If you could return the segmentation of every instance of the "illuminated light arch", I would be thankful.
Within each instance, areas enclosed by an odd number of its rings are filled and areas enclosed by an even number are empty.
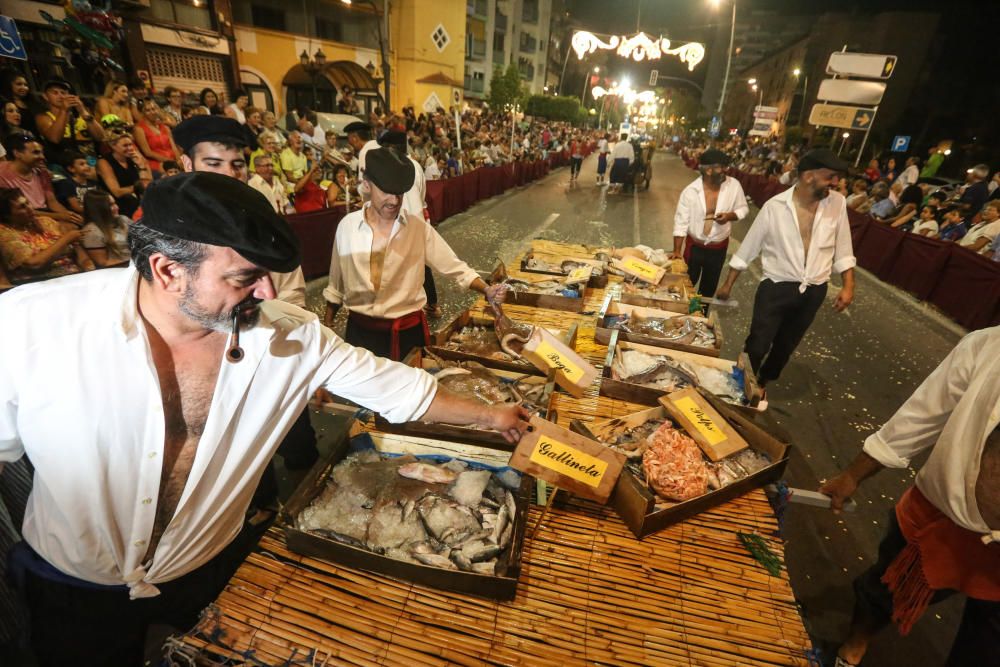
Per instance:
[[[671,48],[671,41],[665,37],[652,38],[643,32],[630,37],[613,35],[606,41],[593,33],[585,31],[579,31],[574,33],[571,39],[571,46],[576,53],[579,59],[599,49],[615,50],[618,55],[625,58],[631,58],[638,62],[645,60],[659,60],[665,55],[675,55],[692,71],[705,57],[705,48],[703,44],[692,42]]]

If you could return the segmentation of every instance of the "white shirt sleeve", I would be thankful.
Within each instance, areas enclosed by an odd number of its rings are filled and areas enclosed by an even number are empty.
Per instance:
[[[425,224],[427,228],[426,241],[426,262],[436,271],[454,280],[464,288],[468,288],[480,275],[457,256],[448,244],[433,227],[421,220],[419,224]]]
[[[737,219],[740,220],[744,219],[749,213],[749,208],[746,196],[739,181],[733,178],[734,196],[735,198],[733,212],[737,215]]]
[[[834,255],[834,259],[832,269],[838,273],[842,273],[855,267],[857,263],[853,252],[852,237],[845,206],[837,222]]]
[[[764,207],[760,210],[756,218],[753,222],[737,253],[733,255],[729,265],[732,269],[739,271],[745,271],[749,265],[761,252],[771,225],[771,211],[773,207],[765,203]]]
[[[298,267],[291,272],[285,273],[280,273],[272,272],[271,277],[276,293],[276,299],[288,303],[298,306],[302,308],[306,308],[306,286],[304,276],[301,267]]]
[[[328,284],[322,293],[325,300],[329,303],[339,305],[343,303],[344,294],[343,277],[341,272],[339,247],[340,241],[340,233],[344,226],[344,221],[342,220],[335,237],[331,259]]]
[[[24,452],[18,429],[18,392],[14,383],[14,364],[21,346],[10,335],[11,331],[5,331],[5,344],[0,347],[0,464],[19,460]],[[9,296],[0,302],[0,319],[9,322],[18,315],[14,296]]]

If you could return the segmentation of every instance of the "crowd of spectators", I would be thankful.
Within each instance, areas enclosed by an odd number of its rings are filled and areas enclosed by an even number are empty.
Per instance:
[[[991,174],[988,164],[977,164],[967,169],[964,183],[944,185],[935,177],[945,155],[939,148],[932,148],[925,163],[916,155],[900,157],[891,155],[883,159],[872,159],[863,170],[854,171],[838,181],[837,190],[846,197],[846,205],[852,210],[870,215],[875,222],[908,232],[955,243],[1000,262],[1000,171]],[[784,149],[779,142],[754,142],[733,138],[721,148],[734,157],[733,165],[744,173],[762,175],[784,185],[794,184],[797,176],[796,166],[801,153],[801,148]],[[696,157],[706,146],[693,146],[690,152]]]
[[[0,71],[0,240],[0,284],[26,282],[128,262],[128,251],[123,241],[127,222],[140,211],[143,192],[151,181],[180,172],[185,159],[173,136],[173,128],[192,115],[219,115],[235,119],[245,129],[247,183],[267,196],[277,211],[288,214],[338,208],[348,213],[362,204],[358,189],[359,157],[365,145],[391,131],[406,134],[408,152],[428,181],[457,177],[473,169],[524,160],[544,159],[553,151],[579,152],[582,145],[593,138],[567,123],[530,121],[483,110],[468,110],[457,116],[442,109],[418,115],[412,106],[388,115],[377,108],[365,116],[350,90],[343,93],[337,111],[353,115],[368,124],[369,132],[347,136],[328,127],[325,131],[317,114],[305,108],[288,113],[283,130],[273,112],[252,107],[247,91],[237,90],[227,97],[210,88],[186,92],[170,86],[154,93],[139,79],[109,82],[100,97],[84,101],[67,81],[53,78],[33,92],[19,70]]]

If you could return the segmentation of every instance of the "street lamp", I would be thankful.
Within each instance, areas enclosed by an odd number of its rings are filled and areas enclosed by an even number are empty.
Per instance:
[[[585,77],[583,91],[581,98],[581,105],[586,105],[586,96],[590,77],[588,73]],[[596,74],[600,72],[600,67],[596,65],[593,69],[593,73]]]
[[[306,49],[303,49],[299,57],[301,66],[311,78],[312,90],[312,100],[311,107],[318,107],[316,82],[318,77],[325,67],[327,60],[325,55],[319,47],[311,59]]]
[[[808,74],[803,77],[802,99],[800,106],[800,113],[798,123],[800,127],[804,127],[804,113],[808,88]],[[793,75],[798,79],[802,74],[802,70],[798,67],[793,70]]]
[[[850,133],[846,131],[842,133],[842,142],[839,150],[838,151],[838,157],[845,147],[847,141],[850,137]]]
[[[385,42],[386,37],[389,31],[388,22],[389,18],[388,7],[388,0],[383,0],[382,20],[378,25],[377,35],[381,60],[382,80],[384,87],[383,101],[384,101],[387,113],[391,111],[390,90],[390,64],[387,56]],[[358,0],[358,3],[369,6],[377,16],[380,10],[373,0]],[[342,4],[352,6],[354,0],[341,0]]]
[[[736,0],[732,0],[732,11],[730,35],[724,78],[722,88],[716,113],[717,116],[721,117],[727,90],[732,58],[735,32],[736,10]],[[721,5],[721,0],[711,0],[713,5],[717,10]]]

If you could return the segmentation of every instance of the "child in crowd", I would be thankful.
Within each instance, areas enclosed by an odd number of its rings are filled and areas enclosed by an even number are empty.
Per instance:
[[[181,173],[180,165],[176,162],[171,160],[165,160],[161,165],[163,172],[164,177],[172,176]]]
[[[80,215],[84,214],[84,197],[87,192],[98,187],[95,169],[84,155],[78,152],[67,152],[62,158],[62,165],[69,177],[53,182],[53,191],[58,201],[66,208]]]
[[[937,234],[939,227],[938,223],[935,218],[935,210],[932,206],[928,205],[921,208],[918,219],[912,227],[911,232],[924,236],[928,236],[932,237]]]
[[[959,209],[955,208],[947,211],[935,237],[945,241],[958,241],[966,234],[968,228]]]

